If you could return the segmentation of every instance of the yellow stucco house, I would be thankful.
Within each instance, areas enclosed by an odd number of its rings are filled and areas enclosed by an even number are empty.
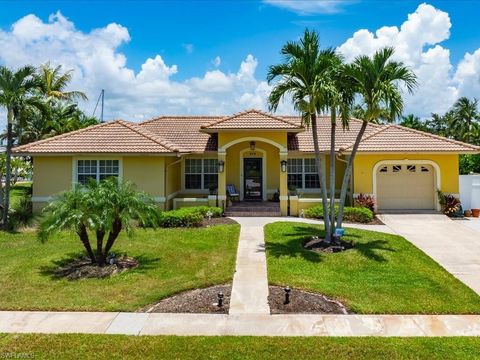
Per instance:
[[[40,209],[56,194],[70,188],[76,183],[83,183],[89,178],[100,179],[111,176],[131,181],[140,189],[151,194],[161,208],[170,209],[185,206],[208,204],[227,207],[231,204],[226,186],[232,184],[239,197],[233,204],[249,204],[261,202],[267,206],[269,213],[274,212],[283,215],[297,215],[303,209],[320,203],[319,183],[314,160],[314,152],[311,129],[302,127],[298,116],[278,116],[255,110],[248,110],[231,116],[163,116],[140,123],[135,123],[119,120],[105,123],[14,148],[14,154],[33,156],[33,200],[35,210]],[[368,126],[356,156],[350,190],[350,196],[361,193],[374,195],[379,210],[396,209],[438,209],[437,190],[457,195],[459,191],[458,160],[461,153],[480,153],[479,147],[395,125],[372,125]],[[362,122],[353,118],[347,131],[338,126],[336,144],[336,186],[338,194],[347,159]],[[318,127],[322,154],[328,179],[330,136],[330,118],[320,116]],[[280,200],[276,203],[269,202],[276,192]],[[214,195],[209,194],[218,188]]]

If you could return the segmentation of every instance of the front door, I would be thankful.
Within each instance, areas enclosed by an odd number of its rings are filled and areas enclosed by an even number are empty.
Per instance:
[[[257,201],[261,201],[263,197],[262,190],[262,158],[244,158],[244,200]]]

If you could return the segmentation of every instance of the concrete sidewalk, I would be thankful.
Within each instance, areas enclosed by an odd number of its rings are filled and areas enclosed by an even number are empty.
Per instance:
[[[104,334],[147,335],[212,336],[228,335],[235,336],[398,336],[404,337],[425,336],[480,336],[480,315],[311,315],[303,314],[281,315],[226,315],[204,314],[113,313],[21,312],[0,312],[0,333],[81,333]]]

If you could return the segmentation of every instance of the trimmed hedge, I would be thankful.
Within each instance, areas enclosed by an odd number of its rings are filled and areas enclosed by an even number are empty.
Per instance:
[[[165,211],[160,214],[159,221],[159,226],[164,228],[175,227],[196,227],[201,225],[204,219],[209,211],[212,213],[212,217],[218,217],[222,216],[223,210],[217,207],[199,206],[197,207],[187,207],[169,211]]]
[[[373,220],[374,214],[370,209],[363,207],[344,207],[344,220],[348,222],[367,223]],[[304,215],[306,218],[323,219],[323,207],[320,205],[304,210]],[[335,216],[338,216],[338,206],[335,206]]]

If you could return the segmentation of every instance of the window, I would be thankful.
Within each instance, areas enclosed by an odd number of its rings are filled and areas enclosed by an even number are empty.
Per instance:
[[[288,187],[291,188],[292,186],[296,188],[303,188],[303,164],[302,159],[288,159],[287,165],[288,179]]]
[[[204,189],[217,188],[218,184],[218,163],[217,159],[205,159],[203,164],[204,166],[203,183],[203,187]]]
[[[91,179],[98,181],[111,177],[119,178],[119,160],[77,160],[77,182],[81,184],[86,184],[90,178]]]
[[[288,159],[287,172],[288,170],[288,187],[294,186],[301,189],[316,189],[320,188],[319,177],[318,178],[317,168],[315,163],[315,159],[308,158],[306,159],[299,159],[296,158],[292,159]]]
[[[218,163],[217,159],[185,159],[185,189],[208,189],[212,186],[218,187]]]
[[[320,188],[320,186],[318,174],[317,167],[315,163],[315,159],[304,159],[305,186],[304,187],[308,189],[316,189]]]
[[[402,166],[400,165],[393,165],[392,169],[394,173],[396,172],[400,172],[402,168]]]
[[[382,173],[388,172],[388,167],[386,166],[382,166],[384,167],[380,168],[379,172],[384,172]]]
[[[202,159],[185,159],[185,189],[200,189],[202,188],[201,184],[202,180]]]
[[[410,172],[416,172],[416,166],[414,165],[407,165],[407,171]]]
[[[427,167],[423,166],[421,166],[421,172],[429,172],[429,169]]]

